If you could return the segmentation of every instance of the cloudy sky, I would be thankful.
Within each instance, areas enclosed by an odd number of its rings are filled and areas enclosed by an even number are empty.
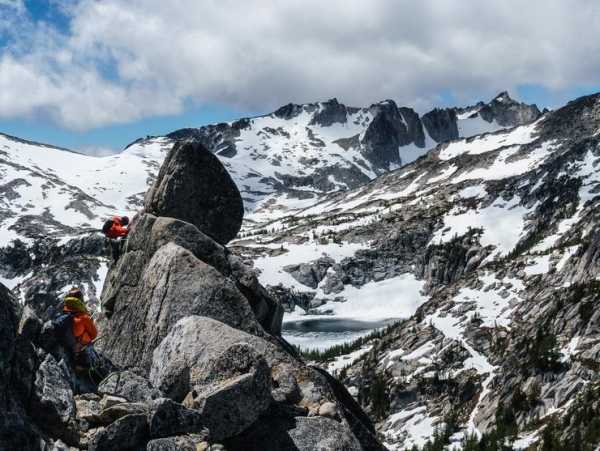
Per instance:
[[[336,97],[344,103],[360,106],[389,98],[422,112],[432,107],[467,103],[489,99],[505,88],[517,99],[555,108],[575,96],[600,91],[600,2],[593,0],[422,0],[416,1],[394,0],[239,0],[0,0],[0,132],[91,152],[119,149],[139,136],[164,133],[183,127],[269,112],[283,104],[309,102]]]

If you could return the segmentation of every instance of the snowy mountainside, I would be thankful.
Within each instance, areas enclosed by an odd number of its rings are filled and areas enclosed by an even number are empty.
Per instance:
[[[172,138],[191,138],[199,140],[219,156],[238,182],[243,194],[247,210],[254,212],[253,220],[269,219],[293,209],[307,207],[324,193],[355,188],[384,173],[414,161],[441,142],[532,122],[541,115],[536,106],[516,102],[505,91],[486,104],[482,102],[472,107],[462,108],[435,109],[421,116],[410,108],[397,106],[391,99],[363,108],[348,107],[334,99],[324,102],[300,105],[289,104],[268,115],[193,129],[181,129],[166,136]]]
[[[192,129],[179,130],[167,136],[136,140],[118,155],[97,158],[0,134],[0,277],[10,288],[23,283],[23,290],[55,293],[71,283],[84,284],[93,297],[107,268],[94,258],[104,253],[100,237],[95,233],[105,218],[115,213],[133,215],[140,208],[143,195],[158,171],[167,150],[180,138],[199,139],[225,163],[243,193],[249,223],[260,222],[312,204],[317,197],[332,191],[360,186],[381,173],[421,156],[438,141],[455,138],[464,124],[483,121],[490,130],[515,122],[528,121],[540,115],[536,107],[515,102],[506,95],[503,101],[494,100],[471,108],[458,119],[455,109],[435,110],[420,118],[411,108],[399,108],[390,100],[365,108],[349,108],[334,101],[303,105],[287,105],[270,115]],[[507,122],[500,119],[506,107],[522,112]],[[51,273],[64,259],[73,259],[60,276]],[[76,260],[79,251],[88,252],[85,269]],[[483,105],[491,112],[483,120],[479,112]],[[18,239],[17,246],[9,244]]]
[[[118,155],[107,157],[97,158],[57,148],[24,141],[5,135],[0,135],[0,167],[2,198],[0,209],[0,220],[3,226],[0,241],[5,244],[14,239],[32,240],[42,235],[64,237],[79,233],[77,229],[97,229],[102,220],[116,211],[135,211],[140,205],[148,183],[155,176],[166,149],[170,148],[171,142],[167,140],[158,141],[151,149],[129,149]]]
[[[444,440],[458,445],[468,434],[486,434],[517,449],[542,441],[545,434],[555,434],[560,443],[571,443],[579,437],[593,437],[581,413],[598,407],[600,314],[594,306],[600,299],[600,236],[598,232],[600,193],[600,94],[580,98],[530,124],[444,143],[417,161],[353,190],[332,194],[309,208],[247,230],[236,243],[237,251],[253,259],[264,284],[268,284],[292,313],[287,316],[288,333],[299,345],[316,345],[305,336],[321,337],[319,324],[371,321],[371,328],[380,326],[380,319],[405,319],[380,336],[328,364],[337,372],[359,401],[379,421],[378,428],[390,450],[424,446],[437,430],[447,433]]]
[[[85,288],[92,302],[96,302],[107,270],[103,238],[97,233],[105,219],[117,213],[133,215],[141,207],[144,194],[149,184],[155,177],[166,152],[172,147],[172,140],[156,139],[151,146],[137,146],[114,156],[98,158],[54,147],[31,142],[0,134],[0,250],[0,281],[10,288],[20,286],[21,295],[37,299],[42,309],[55,301],[57,294],[72,284],[78,284]]]

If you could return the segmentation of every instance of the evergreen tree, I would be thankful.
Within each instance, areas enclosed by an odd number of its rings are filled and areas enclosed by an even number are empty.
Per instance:
[[[369,395],[371,402],[373,414],[377,419],[381,419],[387,416],[389,409],[389,395],[387,389],[387,384],[385,378],[381,373],[377,373],[371,387]]]

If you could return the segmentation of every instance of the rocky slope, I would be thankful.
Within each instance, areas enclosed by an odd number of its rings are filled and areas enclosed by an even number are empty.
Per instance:
[[[520,449],[545,443],[546,449],[594,449],[600,440],[596,425],[589,419],[598,406],[598,299],[600,254],[598,237],[600,94],[576,100],[528,125],[442,144],[419,160],[357,189],[333,195],[303,211],[251,229],[235,243],[237,250],[253,260],[263,283],[276,285],[273,290],[292,313],[286,316],[289,325],[311,332],[333,321],[377,321],[390,318],[405,319],[371,340],[366,340],[329,363],[368,412],[379,420],[377,427],[389,449],[402,449],[425,445],[428,439],[458,445],[466,436],[486,434],[485,439]]]
[[[341,384],[326,373],[306,365],[280,336],[282,308],[259,284],[251,271],[224,246],[228,235],[234,235],[242,223],[233,219],[242,199],[217,158],[199,144],[185,143],[173,147],[151,191],[146,196],[144,212],[136,218],[123,254],[109,272],[103,292],[105,316],[100,320],[101,348],[111,373],[96,386],[82,374],[72,372],[69,358],[54,340],[50,325],[29,306],[36,300],[27,299],[23,310],[5,287],[0,285],[0,303],[3,325],[0,335],[0,399],[3,405],[0,420],[0,450],[173,450],[177,449],[204,450],[383,450],[366,415]],[[229,198],[231,203],[221,211],[207,210],[204,198],[180,196],[173,181],[180,178],[190,180],[191,193],[212,181],[215,198]],[[183,205],[202,215],[184,220],[163,214],[184,211]],[[209,237],[224,233],[221,244]]]

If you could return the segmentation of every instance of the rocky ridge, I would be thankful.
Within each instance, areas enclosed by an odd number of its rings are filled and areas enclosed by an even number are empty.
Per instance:
[[[109,375],[96,386],[84,375],[73,373],[68,356],[54,340],[50,323],[35,313],[28,298],[22,310],[8,289],[0,285],[0,299],[4,325],[0,334],[1,398],[4,412],[0,419],[0,449],[21,450],[87,449],[92,450],[134,449],[273,450],[292,449],[383,450],[366,415],[338,381],[317,369],[307,366],[280,336],[282,310],[239,259],[207,235],[215,225],[218,217],[207,223],[203,216],[185,217],[193,222],[160,215],[163,204],[153,202],[154,198],[167,199],[179,212],[170,177],[182,177],[200,184],[213,180],[215,196],[234,198],[233,185],[215,183],[225,175],[216,163],[199,165],[213,156],[197,142],[173,146],[165,167],[178,167],[177,171],[163,170],[146,199],[146,210],[135,219],[129,239],[120,260],[110,268],[103,294],[106,316],[99,319],[102,349]],[[201,212],[205,200],[182,198],[180,202]],[[232,223],[232,215],[222,220],[233,229],[242,225]],[[232,202],[231,213],[235,213],[237,202]]]

